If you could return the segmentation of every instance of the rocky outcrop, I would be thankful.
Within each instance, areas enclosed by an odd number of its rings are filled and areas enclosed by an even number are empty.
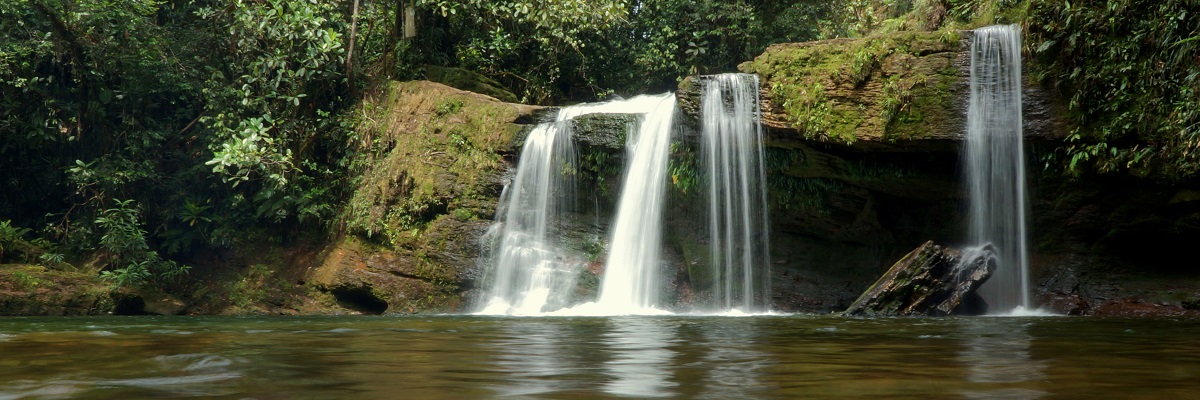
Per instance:
[[[770,199],[773,287],[777,310],[828,312],[844,309],[894,261],[928,239],[941,243],[962,241],[966,228],[959,150],[965,137],[969,84],[969,32],[935,32],[900,32],[862,38],[773,45],[753,60],[739,65],[739,71],[759,75],[767,160],[765,164]],[[1055,143],[1065,134],[1062,105],[1052,92],[1030,82],[1023,87],[1026,139],[1037,144]],[[699,95],[708,77],[687,77],[677,92],[686,125],[697,126]]]
[[[996,268],[994,249],[989,245],[982,248],[958,251],[940,246],[928,241],[894,264],[882,277],[845,310],[844,315],[863,316],[941,316],[955,314],[979,315],[986,312],[986,306],[975,291],[989,278]]]
[[[968,92],[968,33],[941,32],[903,32],[865,38],[773,45],[754,60],[740,65],[741,72],[759,74],[767,150],[767,175],[771,198],[773,283],[777,309],[826,312],[844,308],[887,267],[884,260],[894,260],[923,241],[960,242],[966,233],[959,150],[965,133]],[[1200,270],[1185,267],[1174,259],[1190,259],[1189,244],[1200,232],[1200,187],[1190,182],[1158,182],[1146,178],[1097,175],[1066,177],[1056,168],[1069,128],[1065,104],[1054,89],[1035,84],[1028,72],[1022,89],[1030,200],[1031,279],[1035,305],[1068,315],[1190,315],[1198,311],[1184,307],[1200,299]],[[695,118],[705,77],[691,77],[682,83],[677,93],[686,118]],[[1026,72],[1038,69],[1026,60]]]
[[[432,82],[436,82],[459,89],[489,96],[503,102],[515,103],[519,101],[518,97],[510,91],[505,89],[503,85],[488,77],[478,73],[461,68],[424,65],[423,67],[425,78]]]
[[[1077,315],[1120,316],[1167,315],[1178,316],[1200,316],[1200,311],[1187,306],[1200,300],[1200,271],[1184,261],[1193,257],[1191,246],[1200,231],[1200,202],[1193,187],[1157,183],[1129,177],[1091,176],[1081,179],[1064,179],[1051,176],[1041,178],[1036,185],[1037,195],[1031,198],[1033,243],[1032,269],[1035,303],[1059,313]]]
[[[779,147],[816,142],[844,145],[860,150],[913,152],[956,151],[965,134],[965,121],[970,75],[969,32],[943,32],[900,32],[857,39],[841,39],[772,45],[760,56],[739,66],[740,72],[759,74],[764,124],[769,128],[768,141]],[[1056,140],[1066,137],[1064,109],[1053,93],[1028,82],[1023,88],[1025,129],[1027,139]],[[700,90],[706,77],[685,78],[677,92],[683,112],[694,119],[698,112]]]
[[[477,243],[488,223],[481,221],[466,222],[446,220],[437,223],[455,226],[440,228],[438,232],[456,231],[461,237],[430,238],[430,242],[417,247],[430,253],[418,253],[404,249],[397,250],[370,244],[354,238],[347,238],[326,248],[317,259],[320,263],[309,270],[307,284],[331,295],[340,307],[351,312],[367,314],[401,314],[421,312],[450,312],[465,311],[464,294],[473,290],[479,278],[475,257],[480,253]],[[440,242],[441,248],[431,242]]]
[[[93,275],[76,272],[49,269],[40,265],[18,264],[0,264],[0,316],[53,316],[76,315],[100,315],[113,312],[116,303],[109,287]]]
[[[552,118],[555,109],[514,104],[428,82],[393,82],[363,107],[370,112],[359,132],[366,138],[382,144],[370,161],[350,202],[347,223],[350,235],[331,244],[308,261],[305,284],[332,297],[339,307],[349,312],[372,314],[467,311],[482,278],[483,235],[498,217],[495,213],[503,189],[530,129],[537,123]],[[569,121],[578,150],[578,167],[569,171],[577,181],[578,211],[562,220],[566,244],[583,255],[590,248],[604,248],[597,233],[604,232],[620,179],[627,132],[642,119],[628,114],[599,114],[580,116]]]

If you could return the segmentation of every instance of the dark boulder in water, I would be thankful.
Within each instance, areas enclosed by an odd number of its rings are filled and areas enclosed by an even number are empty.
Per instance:
[[[847,309],[843,314],[857,316],[919,316],[976,315],[986,313],[988,307],[976,291],[996,270],[995,248],[990,245],[961,251],[937,245],[928,241],[897,262]]]

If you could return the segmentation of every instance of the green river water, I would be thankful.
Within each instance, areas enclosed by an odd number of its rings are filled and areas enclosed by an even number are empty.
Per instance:
[[[1175,399],[1200,398],[1200,320],[1015,317],[857,319],[825,316],[500,317],[448,316],[385,317],[163,317],[0,318],[0,399],[228,398],[233,399],[449,399],[499,398],[526,399],[663,398],[729,399],[804,398],[1130,398]]]

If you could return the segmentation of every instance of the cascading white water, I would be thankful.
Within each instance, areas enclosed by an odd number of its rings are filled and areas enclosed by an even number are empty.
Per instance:
[[[702,150],[708,186],[709,216],[709,234],[712,268],[709,290],[716,307],[727,309],[739,308],[743,311],[761,311],[769,309],[768,221],[764,171],[763,133],[759,120],[758,76],[743,74],[723,74],[712,77],[702,92],[701,105]]]
[[[663,164],[656,176],[665,181],[666,150],[669,146],[669,125],[674,106],[674,96],[666,94],[657,96],[638,96],[628,100],[573,106],[560,109],[555,122],[539,124],[530,134],[522,150],[513,182],[506,188],[497,214],[504,216],[485,237],[492,237],[496,242],[488,258],[492,263],[491,287],[485,304],[479,314],[514,315],[572,314],[571,310],[561,310],[569,305],[584,258],[563,248],[557,222],[565,210],[564,200],[573,198],[574,183],[564,171],[577,170],[575,151],[567,121],[581,115],[600,113],[625,114],[652,114],[642,126],[661,126],[649,134],[631,134],[631,138],[657,138],[660,130],[666,137],[662,143],[643,146],[640,142],[633,146],[653,153],[655,148],[663,148],[661,161],[648,161],[647,169],[658,163]],[[602,309],[605,314],[627,314],[630,307],[646,302],[634,299],[635,293],[628,293],[629,300],[617,293],[626,290],[620,282],[627,280],[630,287],[659,289],[656,282],[647,282],[640,278],[657,272],[657,252],[652,260],[644,260],[640,246],[658,248],[660,224],[655,223],[653,228],[627,228],[642,240],[653,240],[655,244],[623,243],[628,238],[614,239],[614,253],[622,260],[633,259],[637,264],[621,261],[614,276],[606,273],[602,293],[612,290],[612,294],[600,296],[612,301],[612,311],[607,304]],[[641,150],[634,150],[633,163],[650,156],[641,156]],[[647,300],[658,296],[638,291],[636,295]],[[666,110],[666,121],[657,119],[663,106]],[[647,265],[654,266],[654,273],[641,270]],[[640,179],[653,179],[640,173],[632,174]],[[641,233],[646,229],[655,229],[653,236]],[[653,215],[657,217],[661,212],[661,195],[659,205]],[[622,224],[618,216],[617,229],[634,223]],[[624,256],[629,251],[637,254]],[[635,271],[626,274],[624,269]]]
[[[568,125],[562,122],[561,111],[557,122],[539,124],[526,138],[513,182],[505,188],[497,214],[504,216],[485,237],[496,241],[489,257],[493,265],[489,297],[480,314],[537,314],[565,307],[582,264],[578,257],[567,257],[560,253],[561,243],[556,223],[562,212],[565,200],[573,196],[574,184],[569,175],[562,172],[564,168],[575,168],[576,156]]]
[[[989,304],[991,312],[1006,312],[1017,307],[1030,308],[1026,214],[1025,174],[1022,126],[1020,31],[1016,24],[975,29],[971,46],[970,97],[965,159],[970,202],[970,241],[975,244],[992,243],[997,249],[998,269],[981,288],[980,293]]]
[[[660,261],[663,209],[666,196],[667,171],[673,118],[676,105],[673,93],[659,96],[646,96],[655,105],[642,110],[647,113],[636,136],[629,136],[630,149],[616,218],[611,232],[610,251],[606,265],[597,308],[613,314],[636,314],[645,313],[659,304],[662,289]]]

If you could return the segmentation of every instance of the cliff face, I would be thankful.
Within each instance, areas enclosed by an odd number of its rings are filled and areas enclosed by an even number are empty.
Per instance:
[[[904,32],[874,37],[774,45],[754,60],[740,65],[741,72],[758,74],[767,144],[767,178],[769,182],[774,293],[777,309],[826,312],[844,308],[894,261],[926,240],[965,246],[967,206],[962,182],[959,151],[964,140],[969,89],[969,32]],[[1165,185],[1134,178],[1063,177],[1060,172],[1042,168],[1042,157],[1059,151],[1068,132],[1064,107],[1053,89],[1031,83],[1027,72],[1023,89],[1023,116],[1028,158],[1033,281],[1040,303],[1062,312],[1109,314],[1190,312],[1180,308],[1200,297],[1200,272],[1157,262],[1169,254],[1183,255],[1177,245],[1183,237],[1200,233],[1195,222],[1200,213],[1191,188]],[[690,76],[677,91],[688,125],[696,126],[700,90],[707,78]]]
[[[944,32],[903,32],[857,39],[842,39],[773,45],[756,58],[739,66],[740,72],[756,74],[761,78],[762,121],[769,129],[771,146],[786,147],[790,144],[815,142],[850,146],[858,150],[907,152],[928,151],[955,152],[965,135],[966,100],[969,95],[969,32]],[[1059,140],[1065,137],[1063,108],[1050,92],[1040,86],[1028,83],[1023,87],[1025,134],[1029,140]],[[681,110],[695,119],[704,77],[689,77],[679,86]]]

